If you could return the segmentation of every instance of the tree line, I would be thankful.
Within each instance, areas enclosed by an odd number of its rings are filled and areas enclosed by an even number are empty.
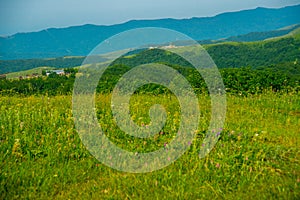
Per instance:
[[[299,84],[300,80],[300,64],[296,62],[289,62],[276,65],[272,65],[268,67],[254,69],[249,67],[235,68],[228,68],[220,69],[220,73],[222,77],[227,93],[232,94],[244,95],[262,93],[267,90],[270,90],[274,92],[281,92],[292,91],[299,92],[300,88]],[[68,95],[72,94],[74,81],[75,81],[77,69],[70,69],[70,75],[58,75],[54,73],[48,76],[44,76],[35,78],[19,80],[0,80],[0,94],[5,95]],[[97,93],[111,93],[121,76],[133,67],[131,67],[121,64],[115,64],[110,66],[109,66],[100,79],[96,89]],[[189,82],[193,88],[195,92],[199,94],[208,92],[206,84],[200,73],[195,68],[189,67],[185,67],[178,65],[166,64],[181,73]],[[166,87],[153,84],[148,84],[138,89],[136,92],[141,93],[154,93],[156,94],[170,92]]]

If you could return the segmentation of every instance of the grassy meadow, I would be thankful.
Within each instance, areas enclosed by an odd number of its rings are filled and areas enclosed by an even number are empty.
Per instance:
[[[245,96],[227,95],[227,110],[226,121],[217,144],[208,156],[200,160],[198,155],[210,118],[210,98],[205,95],[199,95],[199,101],[201,113],[199,128],[196,132],[196,136],[189,149],[181,158],[167,167],[157,171],[141,174],[136,174],[121,172],[110,168],[102,164],[91,155],[82,143],[75,129],[72,114],[72,95],[52,96],[30,96],[26,97],[12,96],[0,96],[0,151],[1,155],[0,180],[0,199],[300,199],[300,136],[299,132],[300,116],[300,97],[298,93],[275,93],[267,91],[262,94]],[[146,94],[132,97],[131,106],[133,111],[132,118],[140,125],[149,123],[148,107],[158,102],[165,106],[168,116],[168,123],[160,133],[151,138],[142,140],[124,135],[116,126],[111,118],[111,114],[109,110],[110,95],[104,94],[98,94],[96,100],[99,122],[107,132],[107,136],[118,145],[133,151],[151,150],[161,148],[172,139],[172,135],[176,134],[174,126],[178,125],[178,102],[175,98],[164,95],[152,98]]]

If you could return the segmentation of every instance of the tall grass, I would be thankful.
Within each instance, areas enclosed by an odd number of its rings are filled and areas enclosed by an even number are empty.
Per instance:
[[[208,156],[202,159],[197,156],[210,118],[210,102],[207,96],[199,97],[201,119],[197,135],[190,148],[181,158],[167,167],[158,171],[144,174],[133,174],[117,171],[107,167],[91,156],[82,143],[74,127],[71,106],[71,96],[7,97],[0,97],[0,161],[0,199],[37,199],[41,198],[56,199],[192,199],[296,199],[300,198],[300,137],[299,133],[300,115],[300,97],[296,94],[275,94],[270,92],[263,94],[246,97],[228,96],[226,124],[223,128],[219,142]],[[127,136],[120,131],[113,122],[109,108],[110,95],[98,95],[96,99],[99,122],[107,132],[108,137],[117,144],[132,151],[148,151],[162,147],[170,140],[178,122],[177,117],[180,113],[176,99],[162,96],[151,99],[148,95],[136,96],[132,100],[133,119],[140,125],[150,123],[147,114],[149,105],[159,102],[164,105],[169,113],[168,124],[161,133],[148,140],[140,140]]]

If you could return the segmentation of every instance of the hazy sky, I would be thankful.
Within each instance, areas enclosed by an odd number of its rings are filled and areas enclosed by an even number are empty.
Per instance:
[[[25,32],[36,31],[51,27],[65,27],[86,24],[92,24],[107,25],[125,22],[134,19],[147,19],[170,18],[185,18],[196,17],[213,16],[220,13],[262,7],[276,8],[291,5],[300,4],[300,0],[251,0],[247,1],[239,0],[0,0],[0,35],[10,35],[19,32]]]

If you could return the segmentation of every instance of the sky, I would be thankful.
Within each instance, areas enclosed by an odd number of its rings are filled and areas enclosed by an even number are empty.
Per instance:
[[[196,17],[210,17],[222,13],[249,9],[253,9],[257,7],[261,7],[276,8],[300,4],[300,0],[250,0],[248,1],[236,0],[150,0],[0,0],[0,35],[3,36],[11,35],[20,32],[29,32],[38,31],[49,28],[56,28],[73,26],[86,24],[109,25],[122,23],[134,19],[149,19],[172,18],[178,19]]]

